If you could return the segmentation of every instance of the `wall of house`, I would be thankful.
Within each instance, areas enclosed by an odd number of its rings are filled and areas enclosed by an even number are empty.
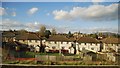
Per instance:
[[[74,49],[72,47],[71,49],[69,48],[73,45],[71,43],[73,42],[58,42],[50,41],[46,41],[46,45],[50,47],[48,48],[52,50],[54,46],[56,50],[59,50],[59,47],[61,50],[63,46],[65,50],[69,50],[69,53],[74,53]],[[76,43],[76,46],[77,54],[79,54],[79,50],[83,50],[84,48],[88,50],[96,52],[100,51],[100,44],[98,42],[97,44],[91,43],[82,43],[80,44]]]
[[[100,44],[98,42],[97,44],[93,43],[82,43],[80,45],[79,43],[79,48],[82,52],[83,49],[91,50],[90,51],[98,52],[100,49]]]
[[[38,45],[40,46],[40,41],[38,40],[18,40],[18,42],[29,45],[30,46],[31,45],[35,47]]]
[[[69,47],[71,47],[71,42],[63,42],[55,41],[57,42],[53,41],[46,41],[46,44],[49,48],[50,49],[52,50],[54,46],[56,50],[58,50],[64,48],[65,50],[69,50]]]
[[[26,40],[15,40],[17,41],[24,44],[28,44],[28,41]]]
[[[5,42],[14,41],[14,37],[8,37],[10,38],[6,37],[2,37],[2,42]]]
[[[113,53],[106,53],[107,55],[108,60],[111,61],[115,62],[116,60],[116,58]]]
[[[104,49],[103,50],[104,52],[109,51],[110,47],[111,48],[117,52],[118,52],[118,51],[120,48],[120,44],[109,44],[103,43]]]
[[[40,46],[40,41],[38,40],[28,40],[28,45],[31,45],[35,47],[38,46],[36,45]]]
[[[108,48],[106,44],[104,42],[103,44],[103,48],[102,52],[106,52],[108,49],[106,48]]]
[[[113,44],[112,43],[111,48],[113,48],[113,51],[114,49],[117,53],[118,51],[118,45],[117,44]]]

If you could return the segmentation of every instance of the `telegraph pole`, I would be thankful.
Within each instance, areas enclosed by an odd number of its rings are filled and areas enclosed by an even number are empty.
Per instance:
[[[61,55],[61,51],[60,44],[58,41],[59,51],[59,55]]]

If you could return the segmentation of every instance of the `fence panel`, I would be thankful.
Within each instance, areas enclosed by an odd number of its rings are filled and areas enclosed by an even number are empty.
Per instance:
[[[54,62],[56,62],[57,61],[56,56],[47,56],[49,57],[48,60]]]
[[[38,60],[36,61],[49,61],[53,62],[64,61],[78,61],[74,59],[77,57],[73,56],[54,56],[42,55],[37,55],[34,57]]]
[[[49,60],[49,56],[47,55],[37,55],[34,57],[38,60],[36,61],[48,61]]]

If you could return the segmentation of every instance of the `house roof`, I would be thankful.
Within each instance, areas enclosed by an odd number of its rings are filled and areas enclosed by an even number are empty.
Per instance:
[[[78,43],[99,43],[99,41],[97,39],[89,37],[81,37],[78,39]]]
[[[49,37],[50,38],[46,40],[50,41],[72,41],[65,36],[63,35],[53,35]]]
[[[69,40],[73,42],[73,41],[77,40],[73,37],[70,37]]]
[[[29,33],[28,38],[30,40],[39,40],[40,38],[34,33]]]
[[[40,38],[34,33],[24,33],[26,34],[21,34],[16,36],[16,40],[39,40]]]
[[[110,37],[103,39],[102,42],[108,44],[113,43],[111,44],[116,44],[120,43],[120,38],[117,38]]]
[[[3,31],[2,36],[5,37],[14,37],[15,35],[15,33],[10,31]]]
[[[19,42],[15,41],[10,41],[12,42],[7,42],[6,45],[7,46],[13,47],[14,46],[27,47],[27,45],[25,44],[23,44]]]

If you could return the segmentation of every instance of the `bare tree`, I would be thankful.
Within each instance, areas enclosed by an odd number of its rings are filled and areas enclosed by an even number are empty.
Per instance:
[[[26,34],[28,31],[24,29],[20,29],[22,30],[19,30],[19,34]]]
[[[43,24],[40,28],[40,33],[39,34],[40,36],[38,37],[42,36],[41,37],[45,37],[46,28]],[[45,47],[42,43],[42,38],[40,40],[40,46],[41,44],[40,48],[40,52],[44,52],[45,48]]]
[[[45,36],[46,27],[43,25],[40,27],[40,36],[43,37]]]
[[[57,33],[55,28],[53,28],[51,33],[52,35]]]

